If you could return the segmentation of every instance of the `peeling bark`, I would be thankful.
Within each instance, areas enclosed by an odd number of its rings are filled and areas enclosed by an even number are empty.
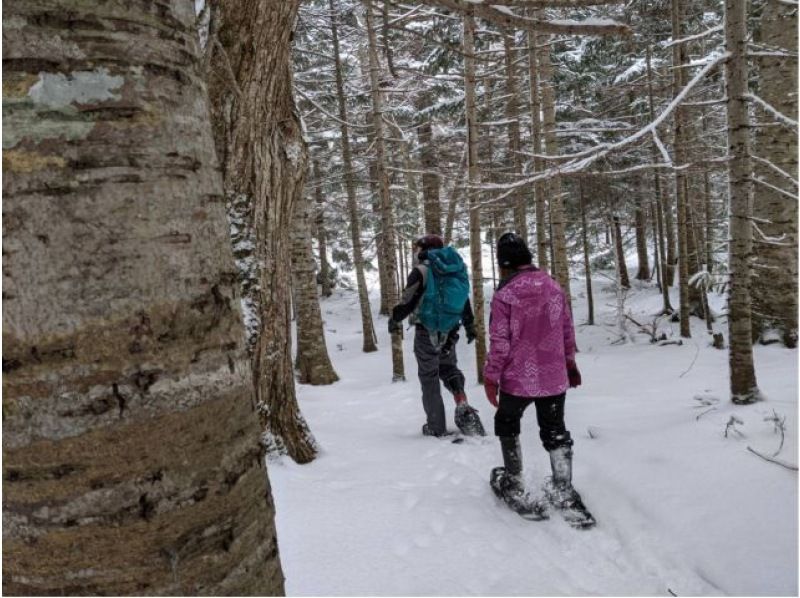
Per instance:
[[[177,0],[154,3],[135,0],[123,3],[31,0],[6,4],[4,38],[3,433],[3,590],[4,594],[66,595],[281,594],[283,586],[269,485],[264,469],[251,378],[238,302],[238,287],[199,62],[192,2]]]

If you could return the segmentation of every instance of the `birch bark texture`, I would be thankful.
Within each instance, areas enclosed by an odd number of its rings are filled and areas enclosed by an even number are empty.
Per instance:
[[[303,192],[307,163],[307,152],[291,90],[291,39],[300,0],[262,3],[256,0],[230,0],[218,4],[216,48],[208,75],[213,124],[218,155],[222,164],[224,191],[229,202],[244,198],[250,205],[251,226],[255,236],[255,264],[258,271],[259,286],[254,302],[259,321],[252,361],[254,383],[268,450],[275,454],[287,454],[298,463],[311,462],[317,451],[316,443],[299,409],[296,398],[291,344],[291,248],[290,235],[295,205]]]
[[[283,582],[273,521],[274,509],[262,457],[250,368],[245,348],[235,270],[196,43],[194,6],[189,0],[112,2],[32,0],[8,3],[4,9],[3,348],[3,590],[4,594],[211,595],[282,594]]]

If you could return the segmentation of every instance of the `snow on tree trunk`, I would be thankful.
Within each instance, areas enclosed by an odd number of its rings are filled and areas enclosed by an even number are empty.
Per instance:
[[[217,153],[222,163],[224,190],[229,201],[244,196],[251,206],[250,217],[255,240],[255,259],[260,284],[255,300],[259,323],[252,359],[256,396],[265,431],[265,441],[271,453],[288,455],[298,463],[310,462],[316,454],[316,445],[296,401],[292,359],[290,327],[291,305],[290,237],[295,203],[302,194],[307,162],[307,153],[291,91],[290,48],[298,1],[262,4],[238,0],[219,4],[217,36],[218,44],[208,76]]]
[[[315,267],[311,242],[310,212],[311,204],[309,195],[302,193],[297,197],[291,234],[292,252],[291,267],[296,309],[297,351],[295,362],[299,382],[314,385],[324,385],[331,384],[339,379],[332,365],[328,354],[317,290]]]
[[[193,4],[183,0],[152,2],[30,1],[7,3],[4,10],[3,463],[3,592],[7,594],[68,595],[282,594],[283,580],[275,535],[274,509],[265,470],[238,299],[239,293],[198,55]]]
[[[463,17],[464,28],[463,41],[464,65],[465,106],[467,125],[467,143],[468,185],[467,189],[469,212],[470,251],[472,282],[472,304],[475,318],[474,323],[477,336],[475,342],[478,382],[483,383],[483,367],[486,355],[486,348],[483,281],[480,206],[480,196],[476,187],[480,182],[478,157],[477,113],[475,99],[474,31],[475,27],[471,9]]]
[[[759,231],[755,239],[756,248],[753,275],[753,312],[754,338],[771,329],[778,330],[786,346],[793,347],[797,346],[798,280],[798,219],[797,186],[790,179],[797,180],[798,170],[797,128],[782,123],[756,105],[755,110],[759,122],[768,126],[757,127],[755,137],[755,154],[767,163],[758,160],[754,165],[755,176],[766,183],[754,186],[754,213]],[[760,42],[768,45],[778,55],[758,57],[759,87],[758,96],[782,114],[798,122],[797,37],[797,5],[773,1],[765,2],[760,23]],[[783,176],[774,166],[788,174]],[[774,188],[788,192],[788,196]]]
[[[361,228],[356,195],[356,186],[353,177],[353,168],[348,126],[348,119],[340,54],[337,23],[338,15],[335,9],[334,0],[329,0],[336,84],[344,173],[344,181],[347,197],[347,209],[350,221],[350,227],[354,266],[356,275],[362,326],[362,334],[363,340],[362,349],[364,353],[377,351],[376,340],[364,269],[364,261],[361,237]]]
[[[729,256],[730,282],[728,317],[729,331],[729,357],[731,392],[732,402],[740,404],[753,403],[761,398],[756,379],[753,358],[751,314],[751,264],[753,247],[752,208],[753,191],[752,184],[752,164],[750,154],[750,131],[747,100],[747,37],[746,4],[737,0],[725,0],[725,35],[726,49],[730,55],[725,64],[729,160],[728,165],[730,204]]]
[[[368,42],[370,87],[372,100],[375,154],[376,152],[375,167],[380,196],[380,207],[383,245],[385,249],[384,262],[387,290],[387,301],[390,309],[399,302],[398,287],[396,283],[395,240],[394,219],[387,167],[383,123],[383,111],[379,80],[380,65],[378,61],[377,44],[373,21],[373,11],[372,0],[365,0],[366,8],[366,23]],[[401,331],[391,334],[392,354],[392,381],[405,380]]]

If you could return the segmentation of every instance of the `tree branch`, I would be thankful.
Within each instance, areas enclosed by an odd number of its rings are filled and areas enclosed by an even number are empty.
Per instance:
[[[534,30],[540,33],[575,35],[627,35],[631,33],[630,29],[627,25],[611,20],[605,19],[601,20],[597,19],[587,22],[564,20],[556,20],[548,21],[520,16],[503,6],[499,9],[487,4],[476,4],[467,0],[422,0],[429,5],[434,5],[461,13],[467,13],[472,11],[474,15],[501,27],[513,29]]]

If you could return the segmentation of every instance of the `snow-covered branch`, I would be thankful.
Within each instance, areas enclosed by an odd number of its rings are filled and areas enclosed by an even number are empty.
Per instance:
[[[758,177],[754,176],[753,175],[752,180],[757,183],[778,193],[785,196],[790,199],[797,201],[798,199],[798,195],[786,191]]]
[[[756,95],[751,93],[744,94],[744,98],[754,102],[775,118],[779,122],[792,128],[798,128],[798,122],[785,115]]]
[[[690,36],[675,40],[665,43],[662,47],[666,49],[676,45],[689,42],[706,37],[715,33],[723,31],[723,25],[720,24],[714,27],[708,29],[700,33]]]
[[[546,170],[533,176],[512,183],[500,184],[482,184],[481,189],[491,189],[504,191],[501,195],[491,200],[492,203],[502,200],[512,194],[516,188],[527,186],[538,181],[545,180],[556,176],[578,172],[584,170],[599,159],[624,148],[652,134],[664,123],[697,85],[712,71],[729,57],[730,53],[725,52],[715,56],[708,61],[673,99],[671,103],[651,122],[636,132],[614,143],[601,144],[583,152],[573,154],[573,158],[565,163]],[[546,159],[558,159],[564,156],[541,156]]]
[[[751,154],[751,158],[755,161],[768,167],[778,174],[782,176],[792,183],[796,188],[798,185],[798,180],[794,178],[791,174],[785,171],[773,163],[759,156]]]
[[[626,35],[630,33],[630,28],[625,24],[609,19],[589,19],[582,21],[560,20],[543,20],[519,16],[505,6],[492,6],[498,4],[493,2],[491,4],[477,3],[472,0],[423,0],[427,5],[434,5],[466,14],[471,9],[474,15],[499,26],[511,29],[535,30],[540,33],[575,35]]]

